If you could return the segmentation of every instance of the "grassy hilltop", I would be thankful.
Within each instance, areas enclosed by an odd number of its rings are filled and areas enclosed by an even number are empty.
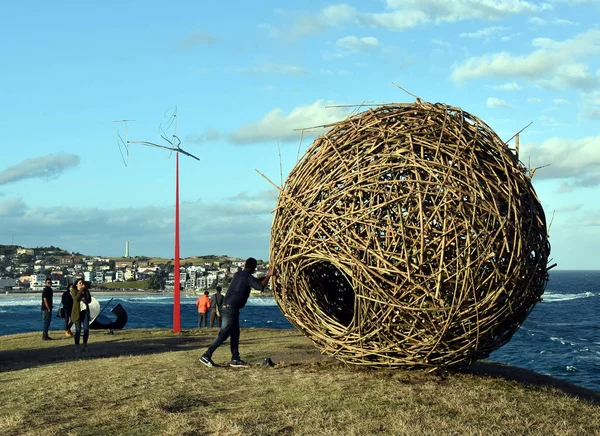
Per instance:
[[[38,332],[0,337],[0,435],[98,435],[102,434],[169,435],[275,435],[298,434],[333,435],[368,435],[372,434],[409,435],[433,434],[482,435],[496,434],[583,435],[600,434],[600,394],[514,367],[483,362],[475,364],[468,373],[429,374],[421,371],[373,370],[348,366],[321,355],[299,332],[288,330],[243,329],[241,343],[242,357],[255,365],[248,368],[208,368],[198,363],[200,353],[214,337],[216,330],[207,330],[200,334],[188,331],[178,335],[161,330],[119,330],[113,335],[97,331],[91,331],[89,350],[82,355],[74,355],[72,340],[53,332],[58,340],[41,342]],[[229,358],[229,348],[226,343],[213,356],[215,362],[225,364]],[[278,364],[273,367],[262,367],[258,364],[267,356]]]

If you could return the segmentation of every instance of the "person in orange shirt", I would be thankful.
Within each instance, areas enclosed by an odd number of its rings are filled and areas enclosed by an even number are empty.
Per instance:
[[[210,304],[209,292],[205,291],[203,295],[199,297],[195,303],[198,308],[198,330],[200,330],[201,326],[208,327],[208,313],[211,305]]]

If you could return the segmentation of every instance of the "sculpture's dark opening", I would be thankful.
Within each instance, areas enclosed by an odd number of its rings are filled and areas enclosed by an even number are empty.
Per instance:
[[[349,326],[353,319],[355,294],[354,290],[346,278],[335,266],[330,263],[325,261],[321,261],[302,270],[304,277],[308,283],[312,298],[324,312],[337,321],[345,326]]]

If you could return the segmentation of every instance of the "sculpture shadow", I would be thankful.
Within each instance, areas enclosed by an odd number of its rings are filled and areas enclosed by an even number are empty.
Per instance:
[[[111,358],[112,357],[148,355],[166,352],[198,350],[209,345],[215,337],[209,334],[199,335],[174,335],[170,337],[146,338],[138,340],[131,340],[116,334],[109,339],[94,342],[94,336],[90,337],[86,352],[75,353],[73,338],[62,338],[53,340],[51,347],[0,351],[0,372],[12,371],[30,368],[82,359]]]

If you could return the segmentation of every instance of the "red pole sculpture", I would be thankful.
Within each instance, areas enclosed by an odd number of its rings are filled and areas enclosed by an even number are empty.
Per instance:
[[[130,141],[128,135],[126,122],[131,120],[118,120],[117,122],[124,122],[126,130],[126,141],[118,133],[118,143],[120,151],[121,149],[121,144],[125,145],[127,152],[127,159],[129,155],[128,148],[128,144],[138,144],[148,146],[156,147],[176,152],[176,170],[175,203],[175,230],[174,253],[174,286],[173,309],[173,333],[180,333],[180,252],[179,221],[179,154],[183,154],[199,161],[199,158],[184,150],[180,147],[181,142],[177,135],[173,134],[171,139],[168,138],[166,133],[161,126],[160,130],[162,139],[166,141],[169,146],[152,143],[147,141]],[[168,124],[167,128],[174,124],[175,134],[177,129],[177,114],[175,109]],[[124,156],[122,155],[125,165],[126,163]]]
[[[176,180],[175,187],[176,185],[175,202],[175,230],[174,253],[174,289],[173,312],[173,333],[180,333],[180,260],[179,227],[179,178],[178,174],[179,170],[179,152],[176,155]]]

